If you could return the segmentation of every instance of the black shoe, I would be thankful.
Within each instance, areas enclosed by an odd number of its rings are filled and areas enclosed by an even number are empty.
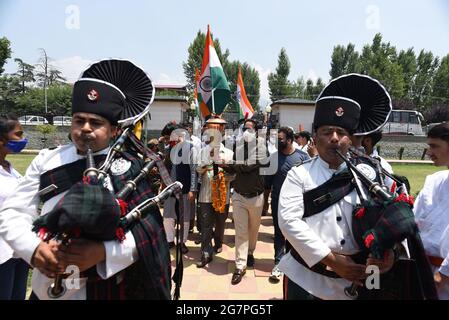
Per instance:
[[[231,284],[235,285],[241,282],[241,281],[243,277],[246,272],[246,269],[236,269],[233,274],[232,277]]]
[[[207,264],[213,260],[212,256],[207,255],[209,254],[204,254],[203,256],[202,254],[201,260],[196,263],[197,268],[202,268],[206,266]]]
[[[249,267],[253,267],[255,262],[254,256],[251,254],[250,253],[247,257],[247,266]]]
[[[201,234],[198,234],[198,238],[193,242],[196,244],[201,244]]]
[[[214,249],[215,253],[221,253],[222,251],[222,246],[215,246]]]
[[[175,243],[173,241],[168,243],[169,247],[169,249],[171,249],[175,247]]]
[[[188,253],[189,251],[190,250],[186,247],[185,243],[182,243],[181,246],[181,253],[184,254]]]

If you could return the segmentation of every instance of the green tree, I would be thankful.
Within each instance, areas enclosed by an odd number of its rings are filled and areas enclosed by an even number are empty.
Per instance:
[[[356,73],[360,72],[360,66],[359,55],[355,48],[354,44],[349,43],[346,47],[339,45],[334,47],[331,59],[331,69],[329,73],[332,79],[333,79],[344,74],[352,73]]]
[[[371,45],[365,45],[362,51],[360,58],[361,73],[369,75],[382,82],[392,97],[402,97],[404,93],[404,78],[402,68],[398,61],[396,48],[389,43],[382,42],[382,36],[379,32],[375,36]]]
[[[422,112],[431,105],[432,101],[432,87],[435,73],[438,68],[439,64],[439,58],[434,56],[430,51],[426,52],[423,50],[421,50],[417,58],[417,70],[414,83],[412,88],[413,92],[413,100],[418,110]]]
[[[21,59],[19,58],[15,58],[14,60],[18,65],[18,70],[14,75],[18,77],[22,85],[21,86],[21,90],[22,94],[25,93],[26,89],[26,83],[34,82],[35,81],[34,74],[34,66],[26,63]]]
[[[58,85],[66,82],[66,78],[64,76],[63,78],[62,72],[53,67],[50,67],[49,73],[48,76],[48,82],[49,86],[56,85]]]
[[[195,71],[197,70],[201,71],[202,61],[205,43],[206,35],[199,30],[195,38],[188,48],[188,56],[187,61],[182,64],[185,76],[187,80],[187,87],[190,92],[193,92],[195,85]],[[225,73],[226,75],[226,67],[228,63],[228,58],[230,54],[227,48],[223,54],[222,51],[221,46],[218,38],[214,39],[212,34],[211,34],[214,44],[214,46]]]
[[[282,48],[278,57],[278,65],[275,73],[270,73],[268,76],[269,92],[271,101],[279,100],[287,97],[291,95],[293,91],[292,83],[288,80],[288,76],[290,72],[290,62],[285,48]]]
[[[16,99],[20,94],[21,90],[21,85],[19,79],[15,77],[7,76],[2,76],[0,79],[0,109],[2,113],[6,113],[13,112],[17,113],[17,110],[15,109]]]
[[[48,107],[48,112],[51,113],[61,115],[69,115],[71,111],[71,99],[72,89],[70,85],[66,84],[62,84],[57,86],[52,86],[47,89]],[[26,114],[37,114],[37,115],[45,113],[44,98],[44,88],[33,88],[26,91],[26,93],[17,97],[15,107],[17,111],[15,113]]]
[[[305,99],[306,84],[303,77],[301,76],[296,81],[292,83],[292,93],[294,97]]]
[[[4,68],[3,68],[6,62],[6,60],[10,58],[11,54],[10,42],[6,37],[2,37],[1,39],[0,37],[0,75],[4,72]]]
[[[324,88],[325,86],[321,78],[318,78],[315,84],[312,79],[308,79],[306,82],[305,92],[304,95],[304,99],[311,100],[316,100],[318,96]]]
[[[237,90],[237,84],[238,70],[240,65],[245,89],[248,99],[255,110],[258,109],[258,104],[260,96],[260,82],[259,75],[258,71],[253,68],[246,63],[242,63],[239,61],[232,61],[227,64],[225,71],[228,81],[230,85],[231,93],[235,93]],[[231,106],[232,110],[238,111],[238,107],[237,102],[234,94],[231,100]]]
[[[403,98],[410,100],[414,99],[413,98],[413,91],[412,89],[416,74],[417,68],[416,56],[412,47],[406,50],[408,51],[401,50],[398,56],[398,62],[402,69],[403,74],[404,78],[404,93]]]
[[[433,102],[439,104],[444,104],[449,106],[449,54],[442,58],[441,63],[436,72],[433,80],[432,93],[433,98]]]

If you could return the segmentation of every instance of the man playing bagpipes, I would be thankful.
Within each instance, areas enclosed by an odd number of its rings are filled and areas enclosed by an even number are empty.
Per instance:
[[[289,252],[280,260],[279,269],[284,272],[284,299],[317,299],[392,298],[385,296],[380,296],[376,290],[367,290],[364,286],[364,280],[369,274],[367,267],[373,265],[380,275],[380,292],[387,283],[382,278],[396,269],[401,243],[406,239],[409,252],[416,262],[411,268],[418,268],[421,277],[416,284],[423,294],[412,298],[436,298],[435,288],[429,281],[429,265],[423,257],[422,245],[411,209],[411,199],[405,195],[391,195],[377,181],[380,175],[368,162],[358,163],[356,157],[347,158],[351,145],[350,135],[377,131],[383,126],[391,110],[391,99],[383,86],[377,81],[365,75],[351,74],[337,78],[329,83],[317,99],[313,125],[318,156],[290,170],[281,189],[279,201],[279,226],[288,242]],[[393,284],[392,291],[401,289],[417,279],[402,279],[402,283]]]
[[[170,299],[171,273],[169,252],[161,216],[157,206],[152,206],[144,218],[143,212],[135,212],[139,219],[130,225],[121,223],[128,213],[145,200],[153,197],[148,178],[141,169],[146,168],[149,172],[151,165],[146,165],[139,154],[137,138],[122,125],[138,116],[147,113],[154,96],[154,87],[145,72],[127,60],[104,60],[90,66],[73,86],[71,143],[54,149],[43,149],[32,162],[23,180],[10,198],[6,200],[0,214],[1,234],[20,256],[34,268],[32,282],[32,299]],[[123,132],[119,139],[123,142],[115,148],[109,148],[118,132],[119,121]],[[80,272],[67,280],[62,280],[67,267]],[[140,174],[140,182],[125,188],[126,184]],[[43,204],[40,211],[39,206],[42,200]],[[56,235],[58,239],[51,239]]]

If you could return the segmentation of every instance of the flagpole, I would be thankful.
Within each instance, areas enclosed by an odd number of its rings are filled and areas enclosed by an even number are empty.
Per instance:
[[[215,114],[215,110],[214,99],[214,94],[215,88],[212,88],[212,113]],[[212,76],[211,74],[211,78],[212,80]]]

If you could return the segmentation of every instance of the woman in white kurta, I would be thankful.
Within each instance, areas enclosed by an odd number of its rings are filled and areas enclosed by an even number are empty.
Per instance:
[[[449,170],[445,170],[433,174],[427,177],[423,188],[417,197],[414,208],[415,215],[425,250],[434,271],[434,277],[440,299],[449,299],[449,213],[448,209],[449,205]],[[449,169],[449,123],[443,123],[431,129],[428,134],[428,154],[436,166],[445,166]]]
[[[11,163],[6,160],[7,154],[20,152],[26,144],[27,140],[22,138],[23,132],[21,125],[15,117],[11,116],[7,116],[0,119],[0,206],[9,195],[13,192],[15,187],[23,176],[12,167]],[[10,246],[0,237],[0,300],[24,300],[26,293],[26,286],[29,267],[25,261],[19,258],[14,257],[14,252]]]

